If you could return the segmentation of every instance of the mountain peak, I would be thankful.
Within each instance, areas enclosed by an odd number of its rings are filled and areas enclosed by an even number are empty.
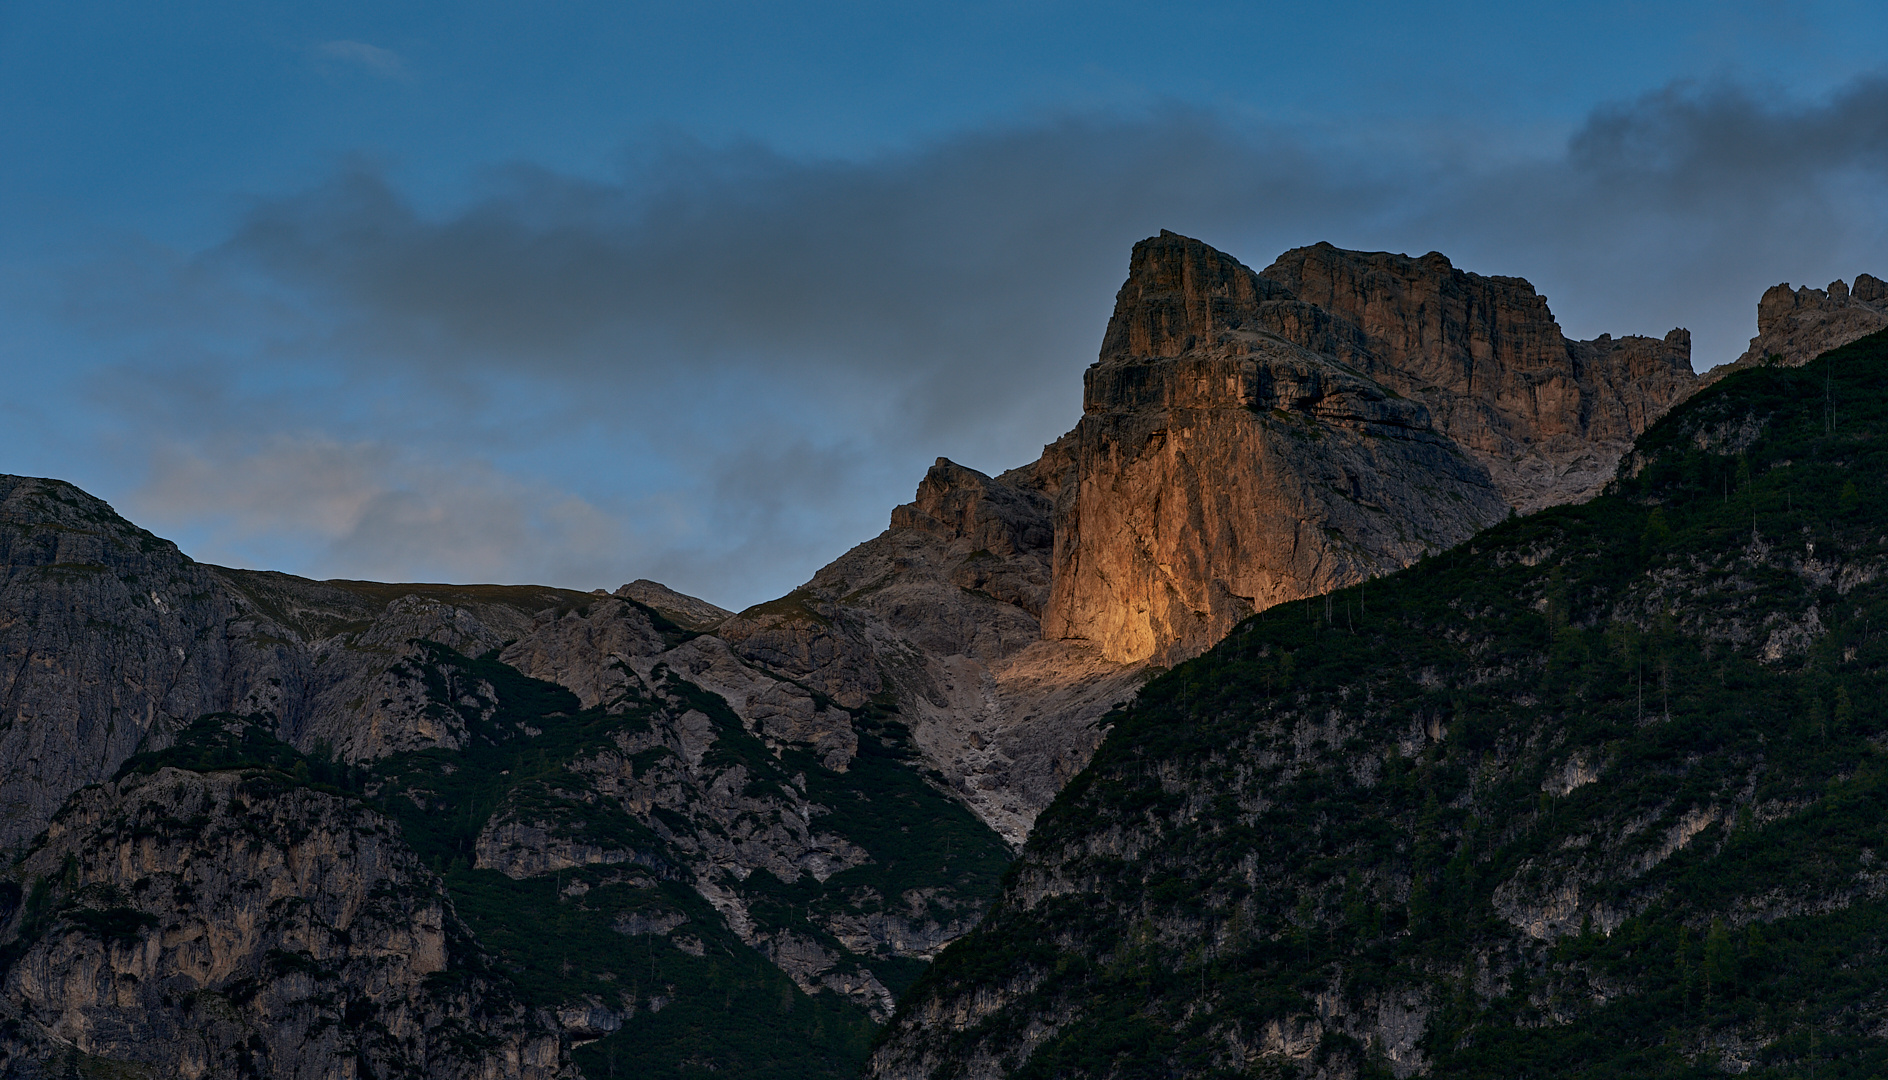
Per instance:
[[[1291,298],[1289,289],[1259,276],[1236,259],[1197,240],[1164,229],[1159,236],[1140,241],[1133,247],[1127,280],[1120,289],[1101,349],[1102,360],[1131,357],[1175,357],[1202,342],[1212,341],[1221,332],[1249,325],[1257,315],[1258,305],[1265,300]]]

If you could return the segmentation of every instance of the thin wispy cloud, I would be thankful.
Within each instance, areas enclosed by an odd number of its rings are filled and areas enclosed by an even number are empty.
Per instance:
[[[315,57],[325,65],[355,69],[386,78],[405,78],[410,75],[406,64],[396,52],[363,42],[351,40],[333,40],[317,44],[313,50]]]

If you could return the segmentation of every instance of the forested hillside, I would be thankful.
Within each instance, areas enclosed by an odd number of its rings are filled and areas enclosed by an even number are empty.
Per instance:
[[[1510,521],[1392,577],[1260,614],[1209,653],[1164,675],[1121,711],[1092,763],[1044,814],[985,923],[947,950],[906,999],[872,1059],[877,1077],[1402,1076],[1474,1077],[1877,1076],[1888,1073],[1888,493],[1888,335],[1874,334],[1801,367],[1744,370],[1695,395],[1643,436],[1605,496]]]

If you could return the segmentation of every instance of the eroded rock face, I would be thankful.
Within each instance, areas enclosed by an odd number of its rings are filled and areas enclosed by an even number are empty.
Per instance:
[[[1281,333],[1309,347],[1332,353],[1396,392],[1426,404],[1439,431],[1469,451],[1484,466],[1507,502],[1521,512],[1589,497],[1598,492],[1636,436],[1694,389],[1689,333],[1679,328],[1660,338],[1634,337],[1578,342],[1565,338],[1542,296],[1525,279],[1464,273],[1435,251],[1419,258],[1380,252],[1355,252],[1320,244],[1288,251],[1261,273],[1297,298],[1328,313],[1337,328]]]
[[[427,641],[476,655],[532,632],[535,613],[596,602],[585,594],[533,587],[390,585],[364,582],[316,582],[277,573],[232,570],[195,563],[170,544],[127,522],[102,501],[58,480],[0,476],[0,848],[16,848],[38,833],[72,792],[110,777],[134,751],[167,747],[172,734],[203,714],[226,711],[270,716],[284,739],[301,749],[363,762],[406,750],[459,747],[464,734],[454,718],[430,707],[418,667]],[[479,698],[476,684],[458,688],[458,696]]]
[[[1877,803],[1844,800],[1878,736],[1879,646],[1860,637],[1888,570],[1888,507],[1867,463],[1887,427],[1879,386],[1888,358],[1886,334],[1830,358],[1830,394],[1853,405],[1838,438],[1803,420],[1803,398],[1824,390],[1823,372],[1748,379],[1683,405],[1638,445],[1641,468],[1591,508],[1506,525],[1372,588],[1396,615],[1353,624],[1342,616],[1256,620],[1189,667],[1148,685],[1085,772],[1039,821],[992,911],[967,940],[943,953],[875,1046],[868,1076],[906,1080],[1209,1074],[1312,1077],[1507,1075],[1515,1061],[1553,1059],[1566,1074],[1631,1073],[1649,1046],[1729,1072],[1753,1071],[1846,1023],[1850,1060],[1883,1047],[1881,1005],[1863,1013],[1815,961],[1764,957],[1764,975],[1799,964],[1791,1025],[1669,1003],[1672,972],[1694,970],[1699,938],[1838,942],[1844,972],[1888,968],[1888,950],[1864,929],[1888,896],[1888,876],[1871,846],[1882,821]],[[1618,679],[1620,651],[1575,654],[1539,632],[1541,612],[1561,622],[1560,640],[1663,641],[1680,674],[1597,702],[1596,680]],[[1698,483],[1699,464],[1752,485],[1742,496]],[[1805,713],[1801,696],[1846,681],[1840,721],[1821,697]],[[1666,514],[1699,523],[1683,544],[1660,540]]]
[[[1074,464],[1066,439],[1048,449],[1042,462],[994,478],[940,458],[922,481],[914,502],[894,509],[888,531],[848,552],[788,597],[744,611],[715,630],[743,662],[801,683],[853,708],[876,700],[896,708],[926,766],[937,771],[965,804],[1013,845],[1021,843],[1036,815],[1087,760],[1103,733],[1096,721],[1138,686],[1138,667],[1107,660],[1090,641],[1043,641],[1040,614],[1050,592],[1057,499],[1067,497]]]
[[[1444,260],[1300,248],[1262,276],[1197,241],[1167,234],[1138,246],[1098,363],[1086,375],[1083,420],[1036,461],[993,478],[940,458],[885,533],[845,554],[788,597],[735,614],[644,580],[605,595],[546,589],[324,582],[196,565],[74,489],[12,478],[0,490],[5,565],[0,684],[0,798],[20,807],[0,845],[28,840],[65,797],[203,712],[260,714],[294,747],[358,764],[544,733],[505,711],[502,665],[570,689],[577,708],[624,721],[608,744],[588,747],[534,787],[514,787],[468,843],[477,864],[520,880],[567,874],[649,890],[687,882],[733,931],[812,993],[827,988],[882,1016],[892,1000],[872,963],[929,955],[976,922],[983,894],[940,885],[886,884],[902,840],[867,839],[847,784],[896,806],[885,761],[895,755],[927,800],[945,788],[1013,846],[1095,750],[1112,707],[1133,697],[1150,666],[1198,654],[1251,611],[1398,568],[1520,507],[1580,497],[1608,477],[1618,449],[1688,388],[1687,335],[1568,342],[1526,282],[1460,273]],[[573,1040],[603,1037],[614,1022],[580,995],[567,1002]],[[712,918],[698,911],[675,947],[700,957]],[[817,899],[809,907],[767,908],[776,879]]]
[[[125,521],[103,502],[61,481],[0,475],[0,848],[16,846],[38,833],[73,790],[106,778],[148,738],[157,741],[205,712],[263,704],[279,692],[274,648],[225,634],[224,625],[241,613],[209,569],[189,560],[178,549]]]
[[[1169,234],[1138,244],[1098,361],[1085,375],[1084,416],[1076,431],[1077,481],[1071,504],[1058,519],[1053,593],[1044,620],[1045,637],[1091,640],[1110,661],[1171,663],[1202,652],[1252,612],[1405,566],[1427,551],[1442,550],[1508,513],[1484,470],[1434,430],[1427,410],[1334,360],[1271,334],[1263,303],[1289,298],[1287,291],[1197,241]]]
[[[1852,288],[1842,280],[1833,281],[1825,290],[1803,286],[1793,290],[1787,282],[1770,287],[1759,300],[1757,315],[1758,331],[1745,353],[1731,363],[1714,368],[1703,377],[1708,385],[1731,372],[1773,361],[1786,366],[1799,366],[1828,351],[1888,327],[1888,284],[1868,273],[1858,275]]]
[[[639,579],[618,588],[614,595],[640,604],[659,613],[684,629],[698,631],[710,629],[734,613],[701,599],[681,593],[648,579]]]
[[[533,587],[406,585],[340,581],[318,582],[283,574],[208,567],[237,614],[222,631],[232,641],[267,650],[273,664],[266,690],[229,709],[271,715],[281,737],[299,749],[352,762],[373,761],[401,751],[462,747],[465,733],[460,720],[432,706],[423,674],[429,645],[443,646],[466,655],[480,655],[533,632],[540,612],[556,613],[596,602],[596,597],[564,590]],[[473,683],[452,688],[454,699],[481,700],[492,708],[491,691]]]
[[[930,763],[985,820],[1015,842],[1101,737],[1096,721],[1131,693],[1144,666],[1200,653],[1251,612],[1398,569],[1507,515],[1596,493],[1636,435],[1692,389],[1688,333],[1570,342],[1527,281],[1462,273],[1444,258],[1349,252],[1323,244],[1286,253],[1262,276],[1201,242],[1166,232],[1137,246],[1097,363],[1085,375],[1084,418],[1035,462],[993,478],[940,459],[883,535],[845,554],[788,597],[743,612],[715,628],[741,659],[855,708],[883,694],[895,700]]]
[[[643,609],[617,599],[602,599],[583,610],[551,610],[540,614],[528,632],[501,652],[499,659],[530,676],[562,685],[576,694],[583,709],[615,703],[626,692],[629,658],[659,655],[668,647]]]
[[[159,750],[200,714],[237,712],[313,757],[373,768],[419,750],[469,756],[567,724],[578,710],[621,718],[623,738],[579,754],[547,780],[512,789],[466,843],[475,864],[521,880],[580,873],[648,894],[683,882],[706,899],[734,937],[776,961],[807,994],[830,990],[883,1017],[892,995],[870,967],[885,959],[927,955],[975,923],[995,873],[985,864],[974,887],[888,869],[914,860],[896,847],[872,855],[847,835],[885,826],[883,800],[946,810],[949,796],[927,788],[914,763],[887,777],[885,755],[911,756],[902,724],[868,737],[854,711],[886,690],[874,656],[818,677],[794,677],[845,650],[750,612],[753,641],[700,634],[729,613],[648,582],[630,583],[613,596],[521,587],[315,582],[284,575],[199,566],[66,484],[10,480],[6,623],[0,630],[10,654],[6,735],[29,750],[0,765],[0,787],[26,809],[5,819],[16,843],[27,842],[77,788],[108,779],[135,750]],[[1040,493],[991,488],[1030,512],[989,515],[942,487],[935,508],[984,529],[979,546],[1044,555],[1013,567],[986,551],[965,561],[968,587],[1011,593],[1038,607],[1046,585],[1047,508]],[[985,626],[975,612],[1011,605],[977,594],[945,637],[1007,651],[1036,641],[1035,620]],[[748,905],[774,882],[822,884],[847,869],[855,872],[792,906],[749,918]],[[440,815],[463,809],[422,777],[394,799]],[[569,706],[536,704],[506,668],[572,691]],[[867,737],[879,757],[864,793],[848,795],[844,781]],[[955,852],[990,864],[1002,845],[988,832],[959,839]],[[579,994],[567,1032],[579,1043],[603,1032]],[[890,828],[924,847],[925,815]],[[286,904],[310,884],[296,880],[273,896]],[[455,755],[435,775],[477,766]],[[692,936],[675,947],[701,957],[703,940]],[[58,953],[47,971],[87,960]],[[350,1052],[320,1043],[308,1059]],[[99,627],[121,625],[119,637],[100,639]]]
[[[1054,547],[1053,500],[1038,490],[1006,484],[940,457],[920,484],[913,502],[893,509],[890,528],[923,532],[951,544],[961,541],[975,546],[969,557],[953,573],[953,580],[963,588],[983,593],[1039,616],[1049,590],[1048,567],[1039,556]]]
[[[1059,505],[1053,593],[1043,620],[1045,637],[1094,641],[1109,660],[1171,662],[1198,654],[1253,611],[1399,569],[1425,553],[1450,546],[1506,514],[1591,496],[1607,481],[1634,437],[1690,391],[1689,334],[1574,342],[1563,337],[1543,298],[1523,279],[1464,274],[1435,252],[1422,257],[1344,251],[1326,244],[1289,251],[1260,275],[1196,240],[1167,233],[1137,245],[1098,360],[1085,377],[1084,417],[1072,436],[1075,479]]]
[[[911,811],[909,787],[916,786],[934,807],[969,817],[912,775],[902,795],[884,774],[885,743],[854,728],[854,717],[835,704],[742,665],[721,640],[702,636],[656,657],[632,656],[611,665],[620,681],[595,704],[610,718],[593,742],[556,769],[510,790],[477,834],[475,866],[523,880],[588,870],[588,883],[652,890],[661,882],[684,882],[708,904],[733,936],[768,958],[809,995],[831,990],[880,1020],[890,1017],[894,996],[873,968],[893,958],[926,957],[973,925],[985,902],[983,891],[895,870],[926,844],[921,822],[886,816]],[[622,920],[618,933],[667,935],[683,921],[658,906]],[[869,736],[880,759],[874,775],[852,790],[842,778]],[[700,957],[700,940],[684,936],[675,945]],[[599,606],[581,619],[609,619],[622,612]],[[707,693],[697,679],[730,688],[729,694]],[[1001,844],[984,830],[982,847],[1000,853]],[[798,897],[790,907],[779,903],[783,888]]]
[[[0,1072],[54,1077],[79,1054],[92,1071],[116,1065],[125,1074],[189,1078],[239,1076],[317,1079],[353,1074],[341,1063],[358,1063],[361,1074],[537,1080],[571,1076],[557,1032],[482,973],[484,963],[437,880],[400,839],[393,824],[343,797],[281,787],[265,776],[231,772],[203,774],[167,768],[89,789],[63,810],[21,866],[29,895],[9,913],[3,936],[20,954],[0,983],[0,1005],[11,1021],[0,1040]]]

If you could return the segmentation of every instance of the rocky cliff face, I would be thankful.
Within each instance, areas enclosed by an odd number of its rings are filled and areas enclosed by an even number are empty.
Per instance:
[[[912,722],[916,745],[980,816],[1014,842],[1093,747],[1102,714],[1129,695],[1142,669],[1198,654],[1253,611],[1388,572],[1456,543],[1509,512],[1590,497],[1609,478],[1631,439],[1692,390],[1688,333],[1570,342],[1526,281],[1462,273],[1436,253],[1419,259],[1317,246],[1288,252],[1261,275],[1199,241],[1166,233],[1137,245],[1097,362],[1084,377],[1084,418],[1036,462],[993,478],[941,461],[883,535],[841,558],[792,595],[742,614],[715,629],[744,660],[804,683],[850,707],[889,693]]]
[[[881,1019],[891,1013],[893,994],[870,966],[879,961],[925,958],[975,922],[990,882],[937,876],[921,855],[889,849],[884,830],[895,821],[921,850],[937,841],[922,831],[956,810],[960,868],[989,876],[1002,859],[1001,844],[911,770],[885,757],[900,752],[900,734],[742,663],[718,637],[699,637],[666,649],[643,610],[613,598],[555,619],[500,655],[519,669],[585,687],[578,704],[600,715],[595,736],[572,749],[557,771],[535,784],[513,785],[478,832],[474,864],[522,881],[583,867],[645,866],[686,881],[720,914],[735,937],[771,958],[808,995],[828,989]],[[597,825],[620,813],[642,828],[613,835]],[[777,893],[783,886],[800,892],[797,911],[781,911]],[[610,661],[597,676],[586,661],[601,647]],[[925,802],[931,821],[907,816]],[[862,813],[879,819],[864,827]]]
[[[703,1067],[838,1075],[852,1067],[863,1040],[924,959],[975,923],[1008,856],[1001,840],[923,775],[906,726],[872,703],[849,711],[829,696],[743,661],[723,639],[678,630],[661,615],[621,597],[594,597],[581,608],[546,611],[519,641],[475,659],[431,642],[410,673],[426,695],[426,712],[462,735],[457,749],[400,751],[370,764],[370,787],[422,855],[448,865],[447,882],[476,932],[558,1017],[587,1070],[628,1055],[663,1076]]]
[[[630,600],[655,612],[685,630],[696,631],[710,630],[731,616],[732,612],[700,599],[680,593],[661,584],[647,579],[639,579],[619,588],[614,595]]]
[[[1084,763],[1101,735],[1095,723],[1112,705],[1130,698],[1140,679],[1135,666],[1108,660],[1092,642],[1043,640],[1041,616],[1051,592],[1056,500],[1068,485],[1074,461],[1058,466],[1053,446],[1044,464],[992,478],[942,459],[927,473],[914,502],[894,509],[891,529],[842,556],[789,596],[742,613],[715,630],[745,662],[803,683],[849,708],[877,701],[896,709],[922,759],[980,818],[1014,844],[1020,844],[1036,814]]]
[[[54,480],[0,476],[0,809],[0,848],[17,846],[38,833],[71,792],[109,777],[137,748],[162,748],[175,731],[210,712],[264,713],[274,718],[285,738],[308,751],[320,746],[349,760],[370,760],[399,750],[456,745],[460,735],[431,715],[407,668],[422,640],[478,653],[521,635],[539,610],[589,600],[586,594],[530,587],[391,586],[364,582],[314,582],[280,574],[230,570],[198,564],[77,488]]]
[[[869,1074],[887,1078],[1196,1075],[1479,1078],[1741,1074],[1768,1077],[1888,1071],[1888,1010],[1879,991],[1888,962],[1888,872],[1884,874],[1888,651],[1877,621],[1888,608],[1888,495],[1869,480],[1888,464],[1888,337],[1878,334],[1803,369],[1761,368],[1723,381],[1682,404],[1642,438],[1615,494],[1496,526],[1457,549],[1379,582],[1274,612],[1144,688],[1083,772],[1042,816],[991,915],[935,962],[875,1051]],[[1814,404],[1826,385],[1852,405],[1831,430]]]
[[[1400,568],[1429,551],[1445,549],[1508,512],[1484,471],[1434,429],[1425,407],[1390,391],[1334,358],[1279,339],[1268,303],[1290,302],[1290,293],[1197,241],[1169,234],[1138,244],[1098,361],[1085,375],[1084,416],[1073,437],[1078,450],[1074,493],[1057,521],[1054,584],[1043,625],[1046,637],[1092,641],[1110,661],[1170,663],[1199,653],[1256,610]]]
[[[1714,368],[1703,377],[1707,384],[1734,372],[1774,361],[1786,366],[1800,366],[1821,354],[1888,327],[1888,284],[1866,272],[1857,276],[1853,289],[1840,279],[1821,290],[1805,286],[1792,290],[1786,282],[1767,289],[1757,305],[1758,332],[1743,355],[1731,363]]]
[[[9,955],[0,994],[0,1073],[23,1077],[103,1074],[157,1077],[254,1077],[419,1076],[540,1080],[572,1076],[555,1026],[524,1009],[488,966],[435,876],[423,867],[391,822],[345,797],[289,786],[261,771],[198,773],[168,767],[92,787],[68,804],[25,858],[0,939]]]
[[[129,524],[98,499],[59,481],[0,475],[0,848],[15,847],[38,833],[73,790],[108,777],[146,738],[159,738],[204,713],[252,704],[274,693],[275,657],[268,645],[223,633],[239,608],[211,570],[187,559],[173,545]]]
[[[1523,278],[1483,276],[1455,269],[1440,252],[1416,258],[1380,252],[1352,252],[1321,244],[1286,252],[1261,273],[1303,302],[1318,306],[1350,334],[1337,336],[1349,347],[1340,354],[1378,382],[1429,407],[1439,431],[1467,449],[1486,469],[1507,502],[1521,512],[1590,497],[1611,477],[1614,466],[1635,437],[1693,388],[1689,333],[1675,329],[1662,339],[1635,337],[1578,342],[1564,338],[1544,299]]]
[[[538,982],[523,996],[556,1015],[569,1044],[602,1043],[609,1055],[627,1046],[673,1045],[672,1067],[687,1059],[733,1063],[738,1040],[663,1044],[657,1032],[717,1008],[700,984],[720,980],[770,1002],[797,992],[817,1034],[766,1050],[811,1068],[845,1070],[854,1059],[837,1050],[888,1013],[912,966],[975,922],[1006,854],[1001,840],[925,780],[904,724],[885,725],[878,681],[811,685],[746,659],[699,628],[728,620],[729,612],[646,581],[610,596],[537,588],[324,582],[198,565],[68,484],[7,477],[6,690],[5,734],[17,752],[0,766],[0,790],[14,801],[5,825],[17,851],[83,786],[109,780],[135,750],[162,751],[204,713],[238,712],[313,761],[366,770],[369,795],[399,822],[399,834],[442,872],[462,858],[472,876],[450,878],[484,936],[511,928],[484,915],[486,904],[519,903],[550,881],[602,888],[616,908],[581,891],[559,898],[540,920],[566,919],[558,904],[579,906],[628,926],[690,927],[645,938],[603,926],[598,970]],[[640,994],[598,984],[631,967],[617,953],[640,947],[664,982]],[[318,1039],[286,1076],[353,1051]],[[612,730],[572,743],[569,716],[581,714]],[[357,1022],[390,1023],[377,999],[355,1003]],[[482,871],[513,881],[524,894],[497,900]],[[44,961],[48,972],[80,959],[58,952]],[[8,1001],[38,1010],[25,989]],[[731,954],[752,960],[721,972]]]
[[[502,588],[319,583],[183,563],[223,626],[193,628],[229,650],[262,640],[269,663],[243,727],[268,745],[268,783],[287,785],[303,810],[329,796],[307,790],[306,766],[345,777],[349,794],[393,819],[342,815],[319,843],[342,844],[349,829],[381,859],[444,873],[449,894],[501,958],[486,989],[552,1017],[533,1030],[552,1041],[519,1059],[559,1068],[564,1045],[595,1070],[629,1054],[657,1073],[700,1065],[846,1073],[916,966],[976,921],[1008,854],[1000,839],[924,777],[907,728],[874,704],[848,711],[826,695],[742,659],[726,644],[625,596]],[[179,1056],[173,1031],[210,1020],[112,984],[88,999],[47,998],[47,986],[91,970],[87,952],[40,944],[0,962],[20,982],[0,994],[21,1025],[16,1061],[56,1064],[73,1027],[101,1028],[169,1042],[141,1057],[129,1042],[93,1038],[71,1051],[85,1061],[144,1062],[194,1075],[316,1075],[367,1054],[375,1068],[458,1075],[425,1046],[371,1052],[328,1036],[320,1010],[286,1018],[266,992],[256,1015],[217,1031],[198,1057]],[[232,761],[199,747],[204,720],[147,729],[141,747],[203,769],[229,768]],[[416,1021],[394,1005],[417,992],[404,984],[345,1003],[349,1026],[405,1033]],[[783,1035],[751,1045],[766,1021],[722,1026],[712,1019],[738,996],[750,1015],[800,1015]],[[292,909],[329,884],[297,876],[272,883],[259,901]],[[719,609],[643,584],[625,589],[701,623]],[[107,780],[132,748],[107,747],[62,783]],[[201,920],[250,918],[227,894],[254,883],[221,881]],[[332,963],[319,978],[374,988],[387,980],[363,966]],[[168,971],[154,959],[125,977],[167,986]],[[269,959],[288,947],[267,934],[241,947]],[[164,898],[155,892],[144,909],[110,910],[142,927]],[[140,858],[210,864],[217,858],[167,850]],[[421,982],[440,975],[417,944]],[[86,613],[92,592],[59,598]],[[394,887],[367,874],[362,888],[381,894]],[[12,872],[29,891],[37,862]],[[343,991],[322,982],[313,992],[327,1003]],[[63,832],[41,835],[42,862]],[[134,1013],[163,1029],[125,1028]],[[237,814],[243,799],[204,806]],[[313,858],[293,846],[277,862]]]
[[[1198,654],[1254,610],[1379,575],[1453,544],[1509,510],[1586,494],[1629,438],[1683,392],[1684,335],[1568,343],[1525,281],[1461,274],[1443,260],[1301,248],[1262,276],[1198,242],[1167,234],[1138,245],[1098,362],[1086,375],[1082,421],[1034,462],[994,478],[940,459],[883,534],[845,554],[788,597],[735,614],[644,580],[607,595],[544,588],[323,582],[198,565],[67,484],[0,477],[0,847],[20,852],[85,785],[110,781],[133,751],[164,752],[209,713],[232,712],[283,745],[270,768],[339,770],[335,798],[364,800],[390,820],[500,961],[485,990],[547,1011],[585,1068],[609,1068],[622,1051],[657,1073],[765,1067],[836,1076],[858,1060],[871,1027],[926,959],[973,924],[994,890],[1008,843],[1018,846],[1154,667]],[[270,1057],[281,1076],[357,1052],[309,1027],[310,1057]],[[389,1031],[411,1023],[371,994],[348,1007]],[[5,1000],[42,1026],[51,1000],[23,983]],[[79,953],[45,953],[41,974],[91,962]],[[206,1070],[244,1054],[225,1041],[203,1052]],[[20,1061],[62,1043],[32,1027]],[[373,1061],[433,1060],[409,1041]],[[327,887],[295,877],[283,890]]]

